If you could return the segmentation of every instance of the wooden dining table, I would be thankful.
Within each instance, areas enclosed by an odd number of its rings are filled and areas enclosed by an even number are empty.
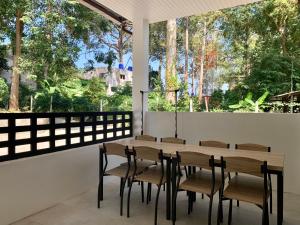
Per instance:
[[[166,162],[166,181],[167,179],[166,188],[166,217],[169,221],[172,217],[175,221],[175,215],[171,213],[172,203],[172,196],[175,192],[176,184],[176,167],[177,163],[176,152],[185,151],[199,152],[204,154],[213,155],[216,160],[220,159],[221,156],[226,157],[245,157],[263,161],[267,161],[268,167],[268,172],[271,174],[276,175],[277,179],[277,224],[282,225],[283,221],[283,204],[284,182],[284,158],[285,158],[283,153],[265,152],[252,151],[248,150],[235,150],[219,148],[194,145],[186,144],[187,145],[168,143],[156,142],[137,140],[131,138],[115,141],[113,142],[128,146],[129,150],[136,146],[145,146],[160,149],[163,151]],[[104,172],[103,171],[103,152],[100,147],[100,173]],[[99,187],[101,188],[100,195],[103,200],[103,187]],[[103,186],[103,180],[101,183]]]

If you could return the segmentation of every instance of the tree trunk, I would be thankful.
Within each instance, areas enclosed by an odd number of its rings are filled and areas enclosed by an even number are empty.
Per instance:
[[[23,23],[21,20],[22,14],[21,10],[18,9],[16,12],[16,34],[15,47],[15,51],[13,57],[13,68],[11,82],[10,96],[9,105],[9,110],[12,111],[18,111],[19,109],[19,88],[20,78],[19,63],[19,59],[21,55],[21,47],[22,37],[23,27]]]
[[[166,57],[166,89],[168,90],[172,90],[175,88],[173,82],[176,75],[176,19],[172,19],[167,21],[167,36]],[[175,101],[175,97],[174,93],[170,92],[165,96],[167,96],[167,100],[174,102]]]
[[[161,81],[163,80],[162,73],[162,66],[163,60],[161,55],[159,59],[159,63],[158,72],[160,74],[158,74]],[[162,91],[163,89],[163,83],[161,82],[160,81],[161,87],[160,87]]]
[[[120,26],[119,36],[118,45],[118,50],[119,64],[123,64],[124,66],[123,62],[124,64],[123,59],[123,35],[124,35],[123,28],[123,24],[121,28]]]
[[[193,97],[195,93],[194,82],[195,73],[194,68],[194,61],[193,59],[191,66],[192,71],[191,76],[192,74],[192,81],[191,88],[192,92],[191,93],[192,97]]]
[[[280,31],[281,44],[282,50],[283,55],[286,55],[287,53],[287,49],[286,44],[287,40],[286,35],[286,28],[284,25]]]
[[[188,64],[189,58],[188,52],[189,54],[189,17],[186,17],[185,20],[186,20],[185,29],[185,68],[184,79],[186,86],[188,83],[188,66],[189,68]]]
[[[53,9],[52,6],[51,1],[48,1],[47,6],[47,10],[46,25],[46,39],[49,45],[51,46],[52,44],[53,34],[52,36],[53,29],[51,27],[51,21],[50,23],[49,18],[52,14]],[[44,79],[48,79],[49,71],[49,67],[50,67],[49,63],[50,59],[49,57],[53,58],[52,57],[51,50],[50,50],[46,52],[45,51],[46,55],[45,59],[46,59],[44,67]],[[53,47],[49,48],[52,49],[52,48]]]
[[[250,65],[249,48],[249,42],[250,32],[248,27],[246,30],[246,37],[244,41],[244,46],[245,50],[244,55],[244,63],[245,69],[244,67],[245,77],[251,76],[250,75]]]
[[[203,95],[203,88],[204,70],[205,57],[206,43],[206,38],[207,28],[207,24],[206,20],[204,21],[203,32],[202,43],[200,57],[200,71],[198,85],[198,99],[199,105],[201,104]]]

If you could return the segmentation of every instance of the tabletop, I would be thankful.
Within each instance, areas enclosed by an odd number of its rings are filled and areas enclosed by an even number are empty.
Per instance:
[[[145,146],[159,149],[163,150],[163,152],[167,157],[168,155],[171,157],[176,155],[176,151],[188,151],[199,152],[204,154],[213,155],[216,159],[220,159],[221,156],[226,157],[245,157],[263,161],[267,161],[269,170],[278,171],[283,171],[284,167],[284,158],[285,158],[283,153],[265,152],[252,151],[248,150],[235,150],[219,148],[194,145],[186,144],[187,145],[168,143],[156,142],[146,141],[131,139],[124,139],[113,142],[128,146],[129,150],[130,149],[135,146]]]

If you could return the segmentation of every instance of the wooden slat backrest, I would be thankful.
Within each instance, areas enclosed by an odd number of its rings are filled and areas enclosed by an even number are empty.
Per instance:
[[[164,137],[166,138],[161,138],[161,142],[163,143],[167,143],[182,144],[186,144],[186,140],[178,138],[172,137]]]
[[[149,141],[156,142],[157,140],[157,138],[149,135],[139,135],[134,138],[137,140]]]
[[[137,147],[133,147],[133,149],[136,159],[142,159],[152,161],[161,161],[162,154],[162,150],[145,146],[139,146]]]
[[[262,167],[264,164],[264,162],[259,160],[252,159],[244,157],[224,157],[223,160],[225,166],[224,171],[227,172],[235,172],[247,174],[255,176],[262,177],[263,175]]]
[[[244,143],[246,144],[236,144],[235,148],[239,150],[249,150],[253,151],[270,152],[271,150],[271,148],[267,146],[256,144],[248,143]]]
[[[115,155],[119,156],[126,157],[126,152],[127,146],[116,143],[104,143],[103,145],[105,153],[108,155]]]
[[[224,148],[228,148],[228,150],[230,146],[231,145],[223,142],[216,141],[212,141],[208,140],[209,141],[200,141],[199,144],[201,146],[209,147]]]
[[[177,152],[179,159],[178,159],[181,166],[194,166],[210,170],[212,166],[210,162],[210,161],[212,157],[211,155],[208,155],[196,152]]]

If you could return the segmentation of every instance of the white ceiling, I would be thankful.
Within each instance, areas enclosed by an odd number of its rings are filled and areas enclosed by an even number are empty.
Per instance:
[[[96,0],[100,3],[114,11],[120,15],[131,21],[135,18],[141,18],[148,19],[149,23],[153,23],[170,19],[193,15],[197,15],[211,11],[215,11],[221,9],[227,8],[259,1],[260,0]]]

